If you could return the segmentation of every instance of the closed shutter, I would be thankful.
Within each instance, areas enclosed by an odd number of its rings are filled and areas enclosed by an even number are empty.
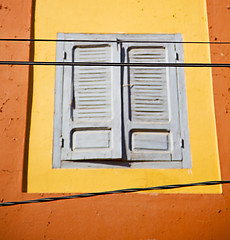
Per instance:
[[[129,67],[125,72],[124,81],[125,123],[125,133],[127,158],[134,161],[137,160],[152,160],[161,161],[182,160],[180,141],[180,130],[178,92],[176,70],[175,68],[155,67],[146,67]],[[126,43],[124,45],[125,61],[132,63],[156,63],[175,62],[175,52],[173,44],[138,44],[133,45]]]
[[[63,133],[64,145],[62,151],[62,160],[84,160],[121,158],[121,101],[120,70],[109,66],[74,66],[74,67],[64,67],[63,114]],[[120,58],[116,44],[105,43],[77,43],[66,43],[65,50],[67,54],[66,61],[81,62],[118,62]]]

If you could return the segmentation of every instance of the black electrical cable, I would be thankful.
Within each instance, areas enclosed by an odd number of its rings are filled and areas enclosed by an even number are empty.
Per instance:
[[[38,199],[21,201],[6,202],[0,203],[0,207],[7,206],[35,203],[49,202],[54,201],[70,199],[81,198],[91,197],[95,196],[122,193],[131,193],[143,191],[158,190],[163,190],[180,188],[196,186],[206,186],[224,184],[230,183],[230,179],[225,181],[209,181],[193,183],[181,184],[166,185],[153,187],[139,188],[132,188],[124,189],[109,191],[100,192],[86,193],[74,195],[65,196],[57,197],[42,198]]]
[[[19,61],[0,61],[0,65],[42,65],[49,66],[47,65],[61,66],[111,66],[150,67],[230,67],[230,64],[226,63],[115,63],[93,62],[41,62]],[[144,191],[173,189],[186,187],[197,186],[202,186],[223,184],[230,183],[230,179],[226,181],[210,181],[195,183],[184,184],[168,185],[154,187],[140,188],[133,188],[102,192],[88,193],[67,196],[57,197],[44,198],[32,200],[20,201],[8,202],[0,203],[0,207],[16,205],[23,204],[47,202],[60,200],[80,198],[91,197],[95,196],[112,194],[121,193],[126,193]],[[41,42],[45,41],[50,42],[119,42],[119,40],[115,41],[101,40],[77,40],[45,39],[0,39],[0,41],[26,41],[33,42],[37,41]],[[124,42],[128,42],[133,43],[137,42],[146,43],[178,43],[211,44],[230,44],[230,42],[188,42],[166,41],[121,41]]]
[[[28,61],[0,61],[0,65],[37,65],[52,66],[50,65],[57,66],[113,66],[117,67],[121,66],[126,67],[230,67],[230,63],[122,63],[102,62],[48,62],[38,61],[34,62]]]
[[[4,41],[9,42],[9,41],[16,42],[21,42],[25,41],[30,42],[94,42],[98,43],[103,42],[113,42],[118,43],[122,42],[127,43],[158,43],[185,44],[215,44],[219,45],[220,44],[229,45],[230,43],[229,41],[222,42],[204,41],[159,41],[135,40],[118,40],[120,39],[114,40],[91,40],[81,39],[83,40],[77,39],[26,39],[6,38],[4,39],[0,39],[0,41]]]

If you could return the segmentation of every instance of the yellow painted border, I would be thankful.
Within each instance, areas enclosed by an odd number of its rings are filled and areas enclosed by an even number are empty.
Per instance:
[[[185,68],[188,105],[188,112],[192,165],[192,169],[52,169],[52,151],[55,72],[55,67],[35,66],[34,71],[34,82],[31,126],[29,148],[28,179],[28,192],[89,192],[134,187],[146,187],[167,184],[195,182],[210,180],[220,180],[220,173],[213,103],[211,70],[207,68]],[[35,19],[35,38],[56,38],[58,32],[71,33],[169,33],[181,33],[185,41],[209,41],[208,32],[205,0],[115,0],[80,0],[76,1],[68,0],[37,0],[36,4]],[[190,44],[184,44],[184,52],[185,62],[210,62],[210,53],[208,45]],[[35,61],[55,61],[56,51],[56,43],[46,42],[35,42]],[[221,186],[210,186],[206,187],[195,187],[164,191],[178,193],[221,193]]]

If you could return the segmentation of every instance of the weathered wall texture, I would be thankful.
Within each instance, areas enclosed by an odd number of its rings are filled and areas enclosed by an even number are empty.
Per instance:
[[[0,207],[0,239],[182,239],[229,239],[230,205],[230,186],[224,185],[222,194],[126,194],[56,202],[6,207]],[[41,194],[28,194],[22,192],[22,184],[27,107],[27,95],[29,79],[29,68],[16,66],[0,66],[0,73],[0,157],[0,201],[6,201],[39,198]],[[214,96],[221,171],[223,180],[230,179],[230,163],[229,159],[230,151],[229,145],[230,139],[229,123],[230,119],[230,98],[229,69],[213,69],[213,76]],[[33,0],[23,0],[19,1],[11,0],[6,0],[0,2],[0,28],[1,38],[30,38],[31,5]],[[210,39],[214,41],[230,41],[230,34],[228,28],[223,26],[230,21],[230,0],[207,0],[209,21]],[[0,59],[19,60],[29,60],[29,43],[10,43],[0,42]],[[211,50],[212,62],[230,62],[230,45],[212,45]]]

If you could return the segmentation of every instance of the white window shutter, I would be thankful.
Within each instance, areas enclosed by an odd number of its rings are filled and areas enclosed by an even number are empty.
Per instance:
[[[182,160],[182,156],[180,138],[180,129],[179,110],[178,93],[176,69],[163,67],[146,67],[128,67],[125,71],[123,89],[125,106],[124,107],[125,136],[127,159],[133,161],[170,161],[174,160],[178,161]],[[125,62],[136,63],[156,63],[175,62],[175,52],[173,44],[160,44],[124,43]]]
[[[63,111],[62,124],[63,142],[61,160],[95,160],[121,158],[121,104],[120,69],[107,66],[78,66],[70,67],[66,66],[64,69],[63,102]],[[116,43],[90,43],[88,42],[70,43],[65,43],[65,49],[67,56],[66,61],[81,62],[118,62],[120,59],[119,50]]]

